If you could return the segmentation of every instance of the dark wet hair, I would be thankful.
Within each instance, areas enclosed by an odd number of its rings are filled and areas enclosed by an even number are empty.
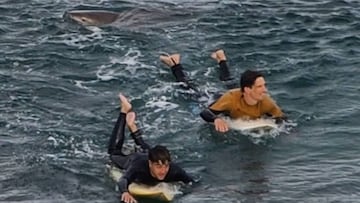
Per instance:
[[[256,79],[260,77],[264,77],[262,73],[261,73],[257,71],[247,70],[243,73],[242,74],[240,79],[240,83],[241,91],[245,91],[244,90],[245,87],[249,87],[251,88],[254,84]]]
[[[163,163],[167,162],[171,162],[171,158],[170,153],[166,147],[165,146],[157,145],[156,146],[150,149],[148,153],[148,159],[152,162],[159,162],[159,161]]]

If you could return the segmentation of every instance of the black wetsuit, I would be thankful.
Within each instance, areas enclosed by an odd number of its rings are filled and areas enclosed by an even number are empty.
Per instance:
[[[199,94],[202,94],[198,89],[192,80],[189,79],[184,72],[181,64],[177,64],[171,67],[172,72],[175,77],[177,82],[182,82],[186,84],[185,88],[189,89],[193,89],[195,91]],[[227,88],[227,89],[231,89],[237,87],[237,85],[233,78],[230,75],[229,69],[225,60],[219,62],[219,79],[224,82]]]
[[[126,119],[126,113],[120,113],[112,133],[109,144],[108,149],[108,153],[110,154],[110,158],[113,163],[114,164],[121,169],[126,170],[124,174],[119,181],[118,184],[121,194],[128,191],[128,185],[133,182],[137,182],[152,185],[156,184],[160,182],[174,182],[181,181],[185,183],[194,182],[193,180],[184,170],[174,163],[171,162],[170,165],[169,170],[164,180],[160,181],[154,178],[150,173],[148,158],[146,151],[150,149],[149,145],[144,142],[141,136],[141,131],[139,130],[134,133],[131,133],[131,137],[134,139],[136,144],[139,145],[144,152],[136,152],[129,155],[124,155],[122,152],[122,148],[124,141],[124,135]]]
[[[181,64],[178,64],[171,67],[172,72],[175,77],[177,82],[182,82],[186,85],[185,86],[184,88],[188,89],[192,89],[196,92],[196,96],[198,97],[202,97],[204,96],[209,98],[210,99],[208,95],[204,95],[204,93],[199,90],[198,89],[192,80],[189,79],[184,72]],[[225,60],[219,62],[219,79],[224,82],[225,85],[227,89],[232,89],[237,87],[238,85],[236,82],[230,75],[229,69]],[[203,110],[200,114],[200,115],[205,121],[209,122],[213,122],[215,118],[216,118],[218,114],[222,113],[226,115],[228,113],[226,112],[214,111],[207,107],[207,108]],[[214,98],[218,98],[222,95],[220,94],[216,96]]]

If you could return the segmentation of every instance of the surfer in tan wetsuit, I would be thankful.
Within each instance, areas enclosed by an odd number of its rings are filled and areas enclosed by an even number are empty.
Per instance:
[[[121,201],[127,203],[135,203],[136,201],[134,197],[128,192],[128,186],[133,182],[142,183],[148,185],[155,185],[160,182],[176,182],[180,181],[186,183],[194,182],[193,178],[188,175],[185,171],[176,164],[171,161],[170,153],[166,147],[159,145],[151,148],[148,144],[146,144],[142,138],[142,133],[135,123],[135,113],[131,111],[132,107],[126,97],[121,94],[119,96],[121,103],[121,108],[120,113],[111,135],[108,148],[108,152],[111,162],[121,169],[126,170],[118,183],[119,189],[121,196]],[[141,147],[141,152],[137,152],[127,155],[122,152],[122,149],[125,137],[124,133],[125,131],[125,123],[131,133],[130,135],[134,140],[137,145]]]
[[[241,75],[240,82],[240,88],[233,88],[224,93],[224,94],[199,114],[206,122],[213,122],[217,131],[221,132],[225,132],[229,130],[229,127],[225,121],[219,115],[223,115],[228,116],[232,119],[236,119],[240,118],[247,119],[256,119],[265,116],[270,116],[278,121],[285,119],[285,117],[281,109],[267,93],[266,83],[263,75],[257,71],[247,70]],[[161,55],[159,60],[170,67],[173,74],[178,82],[183,82],[190,88],[198,91],[186,76],[180,63],[180,54],[175,54],[171,55]],[[226,61],[227,61],[224,51],[220,49],[211,54],[211,57],[219,63],[220,81],[232,81]],[[228,86],[233,87],[233,84]]]

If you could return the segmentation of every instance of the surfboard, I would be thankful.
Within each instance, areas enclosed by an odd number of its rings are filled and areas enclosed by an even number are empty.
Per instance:
[[[278,127],[273,119],[268,119],[262,118],[254,120],[250,120],[238,119],[233,120],[228,118],[225,118],[226,123],[228,124],[231,129],[243,131],[260,131],[258,130],[266,131],[270,131],[274,129],[278,128]]]
[[[169,202],[173,200],[176,194],[179,194],[179,186],[175,184],[162,182],[154,186],[151,186],[143,184],[137,183],[131,183],[128,188],[130,193],[131,194],[135,196],[149,198],[151,198]],[[117,183],[122,176],[124,172],[117,167],[113,165],[107,163],[106,167],[110,177]]]

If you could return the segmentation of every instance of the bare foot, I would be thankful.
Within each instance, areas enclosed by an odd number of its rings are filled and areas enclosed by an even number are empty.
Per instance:
[[[169,56],[164,55],[160,55],[160,61],[167,65],[168,67],[172,67],[180,63],[180,54],[173,54],[171,55],[167,55]]]
[[[137,125],[135,123],[136,116],[135,112],[128,112],[126,116],[126,120],[128,128],[129,128],[130,132],[134,133],[135,132],[138,130]]]
[[[226,61],[226,57],[224,51],[222,49],[218,49],[220,50],[217,50],[211,54],[211,58],[212,58],[218,62],[218,63],[222,61]]]
[[[135,112],[128,112],[126,116],[126,121],[128,126],[131,126],[135,124],[136,115]]]
[[[131,110],[132,106],[131,104],[125,96],[120,93],[119,96],[119,97],[121,104],[121,112],[126,113],[127,113]]]
[[[216,52],[212,52],[211,54],[211,58],[217,61],[218,61]]]

